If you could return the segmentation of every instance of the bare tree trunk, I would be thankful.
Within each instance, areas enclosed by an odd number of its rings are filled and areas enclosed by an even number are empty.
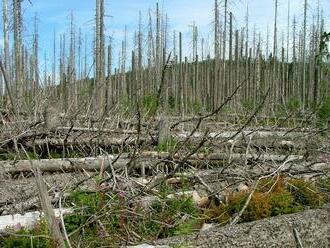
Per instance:
[[[227,91],[229,95],[235,87],[236,88],[234,85],[234,81],[232,79],[232,72],[233,70],[232,66],[233,62],[232,57],[233,57],[232,53],[233,51],[233,16],[232,12],[230,12],[229,16],[229,47],[228,70],[228,89]],[[232,102],[230,104],[232,107]]]
[[[143,94],[144,96],[145,88],[145,84],[143,79],[142,81],[143,65],[143,51],[142,44],[143,40],[142,21],[142,15],[140,11],[139,13],[139,27],[137,40],[138,54],[138,67],[137,78],[138,86],[137,99],[139,99]]]
[[[76,37],[75,39],[76,34],[74,26],[74,21],[73,12],[71,12],[70,29],[70,50],[69,57],[68,72],[68,76],[69,92],[71,92],[71,94],[69,94],[69,99],[73,100],[73,105],[76,109],[78,106],[78,102],[77,95],[78,97],[77,87],[76,74],[75,53],[76,55],[75,49],[76,51],[75,45]]]
[[[249,97],[250,93],[251,81],[249,75],[249,6],[247,5],[245,20],[246,24],[245,29],[245,77],[247,80],[247,86],[245,90],[244,95],[243,101],[247,101]]]
[[[297,88],[299,93],[298,81],[296,75],[297,77],[296,68],[296,62],[297,58],[296,51],[296,18],[294,15],[293,19],[292,30],[292,73],[293,71],[292,80],[292,85],[291,89],[292,93],[296,93]]]
[[[60,77],[61,93],[62,107],[64,112],[67,112],[68,108],[68,102],[67,95],[68,97],[67,90],[67,81],[66,64],[66,58],[65,60],[66,54],[65,52],[66,48],[66,38],[64,33],[61,37],[60,48]]]
[[[304,0],[304,13],[303,28],[302,47],[302,74],[301,97],[302,105],[303,109],[304,109],[307,103],[306,94],[306,44],[307,26],[307,0]]]
[[[274,23],[274,27],[273,46],[273,67],[272,88],[271,86],[272,94],[272,99],[274,102],[274,104],[277,100],[277,93],[276,89],[277,79],[276,75],[277,65],[277,26],[278,8],[278,0],[275,0],[275,8]]]
[[[314,107],[317,106],[319,99],[319,94],[320,74],[320,66],[318,62],[318,61],[315,61],[314,80],[313,97],[313,101]],[[318,0],[317,15],[317,24],[316,35],[316,39],[315,44],[316,42],[315,51],[315,60],[316,60],[320,53],[320,44],[322,33],[321,34],[320,17],[320,0]]]
[[[106,113],[108,113],[110,109],[110,104],[113,104],[114,102],[114,90],[112,76],[112,42],[110,37],[109,45],[107,51],[108,49],[107,68],[107,77],[106,96]]]
[[[15,77],[16,85],[15,83],[16,93],[16,97],[20,100],[22,100],[23,94],[23,79],[22,70],[23,72],[22,63],[22,25],[21,4],[21,0],[13,0],[13,6],[14,28],[14,40],[15,62]]]
[[[219,72],[220,52],[220,26],[219,7],[218,0],[215,0],[214,11],[214,61],[213,82],[212,89],[211,93],[212,93],[211,97],[212,105],[212,109],[215,109],[217,105],[219,92],[220,91],[219,82]]]
[[[9,71],[10,60],[9,49],[9,27],[8,8],[8,0],[3,0],[3,10],[2,14],[3,24],[3,55],[4,59],[3,64],[5,72],[6,70],[7,75],[8,87],[6,85],[4,93],[6,93],[6,90],[9,86],[9,89],[12,85],[12,83]]]
[[[121,97],[128,97],[129,95],[128,96],[126,77],[126,69],[127,51],[127,28],[125,25],[124,37],[124,41],[122,41],[122,45],[121,58],[122,59],[121,64],[121,86],[122,90],[121,91],[123,92]]]
[[[152,66],[154,65],[155,59],[155,54],[153,32],[152,23],[152,19],[151,12],[149,9],[148,31],[148,40],[147,44],[148,48],[147,54],[148,64],[148,84],[146,88],[148,88],[146,90],[148,95],[152,93],[154,88],[153,85],[153,81],[154,76],[152,72]]]
[[[287,35],[286,40],[287,38],[286,53],[286,73],[285,77],[286,83],[286,90],[285,103],[287,104],[289,100],[289,96],[291,93],[290,89],[289,72],[289,57],[290,39],[290,5],[290,1],[288,0],[288,6],[287,23]]]
[[[33,49],[33,62],[34,73],[33,77],[32,94],[32,98],[36,100],[35,98],[37,91],[39,87],[39,42],[38,44],[39,38],[38,33],[37,16],[35,16],[34,23],[34,30]],[[55,45],[55,40],[54,43]]]
[[[98,99],[94,99],[99,101],[98,105],[103,111],[104,107],[103,103],[104,99],[104,94],[105,72],[104,74],[105,66],[105,49],[104,26],[104,0],[96,0],[96,21],[95,44],[95,78],[96,86],[95,84],[96,89],[94,89],[96,92],[95,97]]]
[[[183,64],[182,57],[182,34],[180,31],[179,36],[179,88],[180,96],[179,100],[180,102],[179,107],[180,105],[180,110],[181,116],[184,116],[185,111],[184,102],[184,90],[183,73],[183,67],[182,62]]]
[[[16,102],[14,100],[13,96],[12,96],[10,87],[9,82],[7,78],[7,72],[6,72],[2,62],[0,59],[0,69],[4,79],[5,85],[9,99],[11,103],[14,114],[17,114],[17,109],[16,109],[17,107]]]
[[[226,68],[227,42],[227,25],[228,7],[228,0],[224,0],[224,22],[223,41],[223,55],[222,53],[223,58],[222,79],[221,77],[222,85],[222,97],[221,101],[225,101],[224,100],[227,96],[229,93],[229,85],[227,79],[226,72]]]

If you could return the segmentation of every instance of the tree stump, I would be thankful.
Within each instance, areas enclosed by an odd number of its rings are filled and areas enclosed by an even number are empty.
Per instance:
[[[165,144],[169,141],[171,137],[170,130],[169,122],[167,118],[163,118],[159,121],[158,128],[158,144]]]

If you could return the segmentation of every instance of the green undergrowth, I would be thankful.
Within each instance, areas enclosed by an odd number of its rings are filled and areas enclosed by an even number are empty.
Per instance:
[[[317,111],[318,118],[319,122],[319,126],[327,126],[329,124],[330,120],[330,97],[327,97],[322,103]]]
[[[195,204],[192,198],[186,195],[181,195],[174,193],[180,191],[187,191],[191,186],[191,182],[183,178],[174,184],[160,183],[154,190],[155,198],[147,204],[148,200],[136,201],[124,192],[103,191],[93,192],[74,191],[66,201],[66,207],[72,207],[76,209],[74,213],[64,217],[65,226],[73,247],[118,247],[128,242],[137,244],[162,238],[172,237],[178,235],[187,235],[199,230],[204,223],[218,223],[225,225],[231,222],[242,209],[251,193],[251,190],[229,193],[224,203],[218,204],[212,201],[202,207]],[[330,179],[321,179],[313,182],[279,176],[274,178],[260,180],[247,207],[241,216],[239,223],[247,222],[278,215],[294,213],[308,209],[320,207],[330,202]],[[52,247],[50,240],[43,238],[33,238],[17,236],[11,236],[0,239],[0,247],[30,247],[33,241],[33,247]],[[46,227],[42,224],[32,231],[23,230],[18,233],[28,235],[49,235]]]
[[[33,230],[27,230],[23,229],[15,233],[13,230],[9,230],[11,229],[6,230],[7,235],[3,236],[0,235],[0,247],[3,248],[32,248],[30,247],[39,248],[44,248],[55,247],[55,245],[49,237],[49,234],[47,226],[44,220],[41,220]]]
[[[245,222],[252,221],[274,216],[299,212],[306,209],[317,208],[322,206],[330,201],[329,195],[330,193],[330,180],[322,180],[315,183],[309,182],[299,179],[289,179],[282,177],[278,177],[273,179],[265,179],[260,181],[257,188],[253,194],[249,203],[246,209],[241,215],[240,222]],[[207,221],[212,222],[218,222],[224,225],[230,223],[243,207],[247,201],[251,192],[245,191],[232,193],[227,196],[227,201],[219,206],[214,205],[204,211]]]
[[[27,151],[26,153],[22,152],[21,154],[13,153],[0,153],[0,161],[14,160],[29,159],[37,159],[37,157],[33,152]]]
[[[161,152],[171,152],[176,151],[174,150],[178,147],[179,141],[173,138],[170,138],[170,139],[163,143],[158,144],[156,147],[156,151]]]
[[[79,209],[75,214],[65,217],[65,223],[67,232],[72,234],[72,243],[81,238],[82,246],[87,245],[90,247],[98,247],[102,245],[114,246],[122,244],[122,239],[137,243],[147,240],[152,240],[190,233],[200,228],[202,223],[198,218],[200,211],[195,205],[191,197],[184,196],[180,196],[170,199],[165,196],[174,192],[173,188],[163,185],[159,188],[158,199],[152,202],[147,209],[142,202],[133,203],[128,199],[124,193],[96,193],[74,192],[71,196],[71,201],[72,205]]]

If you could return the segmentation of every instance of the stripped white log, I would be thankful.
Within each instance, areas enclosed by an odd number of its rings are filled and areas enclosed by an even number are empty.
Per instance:
[[[104,157],[88,157],[86,158],[77,158],[55,159],[48,159],[34,160],[28,161],[30,160],[6,161],[0,161],[0,174],[7,173],[30,172],[36,166],[42,171],[52,172],[61,171],[66,171],[64,172],[79,170],[83,169],[89,171],[99,170],[103,161],[105,167],[110,166],[109,160]],[[121,159],[115,163],[117,167],[123,167],[130,161],[126,159]],[[110,160],[114,159],[114,157],[110,155],[111,159]]]
[[[189,161],[194,160],[225,160],[229,158],[229,156],[233,160],[239,160],[246,159],[260,161],[268,161],[281,162],[285,160],[303,160],[304,157],[300,155],[293,155],[285,156],[287,155],[265,154],[247,154],[235,153],[230,155],[231,154],[223,153],[213,153],[207,154],[203,153],[199,153],[193,155],[189,157]],[[165,158],[171,155],[170,153],[166,152],[144,152],[140,154],[142,158],[148,157],[153,158]],[[179,155],[181,154],[175,154],[171,157],[179,160],[184,157]]]
[[[30,212],[26,213],[23,215],[19,214],[11,215],[0,216],[0,234],[1,236],[1,232],[5,232],[8,228],[15,231],[19,230],[23,228],[28,229],[33,229],[38,222],[40,221],[44,214],[38,211],[33,211],[35,212]],[[59,219],[61,211],[63,215],[73,214],[71,213],[75,212],[70,208],[64,208],[62,209],[54,209],[56,219],[57,217]]]
[[[90,128],[80,127],[72,127],[74,128],[68,127],[59,127],[58,126],[57,131],[74,131],[89,132],[114,133],[132,134],[137,134],[137,130],[125,130],[107,129]]]
[[[207,135],[207,137],[214,139],[228,139],[234,136],[236,134],[235,139],[240,139],[244,137],[254,136],[253,137],[254,139],[265,138],[277,137],[278,138],[287,138],[302,137],[308,134],[310,132],[291,132],[289,133],[285,131],[256,131],[244,130],[236,135],[237,131],[226,131],[212,132]],[[188,131],[184,131],[179,133],[174,133],[173,136],[175,136],[179,138],[186,138],[192,133]],[[192,138],[202,138],[205,134],[200,132],[195,132],[192,136]]]
[[[98,157],[76,158],[54,159],[28,160],[6,161],[0,161],[0,174],[10,173],[29,172],[36,166],[42,171],[52,172],[61,171],[69,171],[82,170],[93,171],[101,169],[101,164],[104,163],[105,168],[110,166],[110,161],[114,160],[115,156],[109,154],[110,160],[103,156]],[[260,161],[282,162],[285,160],[296,161],[305,159],[304,157],[299,155],[292,155],[288,156],[284,155],[258,154],[230,154],[231,161],[249,160]],[[148,167],[153,167],[154,164],[158,162],[157,159],[167,159],[172,154],[165,152],[143,152],[137,155],[138,159],[134,161],[135,167],[141,167],[141,165]],[[229,154],[223,153],[206,154],[202,153],[200,154],[195,154],[190,157],[188,161],[194,163],[198,163],[201,161],[224,161],[229,158]],[[129,154],[123,154],[120,159],[119,159],[113,164],[114,168],[124,168],[130,161]],[[179,161],[183,158],[178,154],[175,154],[171,157]]]
[[[99,145],[107,147],[110,146],[135,145],[138,137],[120,138],[106,138],[102,137],[102,138],[93,139],[89,138],[70,138],[65,141],[65,146],[86,146]],[[268,139],[252,139],[252,144],[257,147],[278,148],[290,149],[304,147],[306,146],[306,142],[302,141],[296,142],[291,141],[293,140]],[[51,138],[49,139],[38,139],[31,141],[27,143],[30,147],[34,146],[45,146],[45,145],[58,147],[62,147],[64,144],[64,139],[60,138]],[[223,144],[223,147],[230,146],[234,143],[236,147],[245,147],[247,143],[242,140],[241,141],[235,140],[229,140]],[[139,137],[140,144],[152,145],[156,139],[145,137]],[[217,139],[213,141],[215,145],[218,141],[221,142],[221,140]]]
[[[80,139],[82,138],[73,139],[71,138],[67,139],[64,143],[64,139],[55,138],[47,139],[37,139],[33,141],[31,141],[30,146],[34,145],[41,146],[45,145],[56,146],[61,146],[65,145],[70,146],[91,145],[112,146],[119,146],[124,144],[129,145],[135,145],[137,138],[135,137],[130,137],[126,139],[122,138],[86,138]],[[150,138],[139,138],[140,142],[142,143],[144,142],[151,143],[154,141]]]

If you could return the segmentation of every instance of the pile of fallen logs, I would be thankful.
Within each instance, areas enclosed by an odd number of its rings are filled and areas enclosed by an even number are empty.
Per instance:
[[[0,153],[9,154],[15,159],[0,160],[0,232],[5,233],[7,227],[31,227],[42,217],[42,212],[51,211],[54,219],[73,212],[71,208],[62,208],[67,196],[73,190],[77,189],[88,192],[94,192],[110,190],[123,191],[136,196],[131,199],[132,204],[137,202],[146,207],[157,198],[155,187],[159,182],[179,185],[177,194],[168,195],[169,198],[182,194],[190,195],[197,206],[201,207],[210,201],[211,196],[222,202],[228,192],[245,190],[249,191],[256,180],[260,177],[279,174],[311,180],[320,177],[328,177],[330,172],[329,139],[327,130],[299,128],[261,128],[245,127],[237,128],[226,125],[214,123],[217,128],[210,129],[210,122],[201,126],[183,123],[176,125],[176,119],[170,123],[162,121],[149,124],[135,123],[131,125],[125,123],[103,126],[59,126],[48,128],[39,123],[27,129],[4,130],[0,136]],[[231,233],[243,233],[255,226],[251,224],[245,224],[237,229],[212,229],[209,234],[219,241],[226,235],[228,244],[236,244]],[[203,247],[205,233],[201,236],[192,236],[156,242],[158,244],[170,244],[197,239],[186,244],[198,247]],[[40,180],[45,183],[47,190],[42,194],[47,196],[45,201],[40,201]],[[313,216],[317,214],[324,215],[329,210],[316,210],[305,214]],[[276,226],[282,225],[283,220],[279,217],[269,221]],[[308,238],[302,230],[305,226],[305,222],[296,229]],[[180,189],[181,180],[187,181],[185,190]],[[241,244],[247,244],[248,237],[241,236]],[[262,225],[268,228],[268,221],[261,221]],[[56,211],[47,210],[51,206]],[[259,228],[252,234],[261,232]],[[293,240],[282,238],[284,242]],[[301,216],[297,213],[292,218]],[[305,216],[301,215],[303,221]]]

